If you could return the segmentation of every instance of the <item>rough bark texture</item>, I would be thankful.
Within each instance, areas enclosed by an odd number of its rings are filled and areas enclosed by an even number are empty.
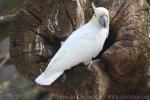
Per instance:
[[[150,65],[150,41],[147,33],[143,33],[141,29],[142,21],[142,10],[143,0],[93,0],[96,6],[104,6],[109,10],[111,19],[109,37],[106,41],[103,51],[99,54],[97,58],[101,58],[101,62],[93,64],[93,65],[89,71],[87,68],[88,67],[81,64],[69,70],[65,71],[65,73],[50,86],[42,88],[48,89],[52,93],[56,93],[59,95],[70,97],[72,97],[68,99],[77,99],[84,96],[84,99],[91,99],[91,98],[99,100],[102,99],[113,99],[119,98],[119,96],[127,95],[146,95],[150,94],[150,90],[148,86],[148,75],[146,74]],[[24,4],[24,8],[17,14],[13,22],[10,35],[11,39],[11,54],[12,60],[15,64],[18,71],[30,80],[34,81],[34,80],[46,67],[51,57],[53,56],[60,46],[60,42],[67,38],[71,32],[79,27],[88,21],[91,17],[93,12],[92,11],[91,4],[92,0],[30,0],[26,0]],[[119,95],[118,97],[115,96]]]

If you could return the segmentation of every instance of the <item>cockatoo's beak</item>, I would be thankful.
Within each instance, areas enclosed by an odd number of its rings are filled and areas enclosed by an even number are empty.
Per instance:
[[[93,1],[92,3],[92,7],[95,12],[96,7],[95,6]]]
[[[108,17],[105,15],[104,15],[100,17],[100,21],[99,19],[101,25],[105,28],[107,23],[108,23]]]

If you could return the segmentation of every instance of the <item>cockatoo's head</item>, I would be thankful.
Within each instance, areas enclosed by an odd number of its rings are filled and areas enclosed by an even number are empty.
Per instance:
[[[92,3],[93,11],[94,9],[94,14],[92,19],[96,21],[95,22],[99,24],[102,28],[109,28],[109,12],[106,8],[102,7],[98,7],[96,8],[94,4],[95,3]]]

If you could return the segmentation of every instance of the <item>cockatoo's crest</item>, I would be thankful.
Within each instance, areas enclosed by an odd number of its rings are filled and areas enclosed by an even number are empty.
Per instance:
[[[106,28],[106,27],[109,28],[109,13],[107,9],[103,7],[95,7],[94,3],[92,1],[92,7],[94,11],[94,14],[91,20],[95,23],[98,24],[100,24],[100,26]]]

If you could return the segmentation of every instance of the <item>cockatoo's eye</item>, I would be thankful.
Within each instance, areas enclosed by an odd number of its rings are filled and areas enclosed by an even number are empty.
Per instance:
[[[108,17],[106,15],[102,15],[102,17],[101,15],[99,21],[101,25],[102,26],[105,28],[107,23],[108,23]]]

